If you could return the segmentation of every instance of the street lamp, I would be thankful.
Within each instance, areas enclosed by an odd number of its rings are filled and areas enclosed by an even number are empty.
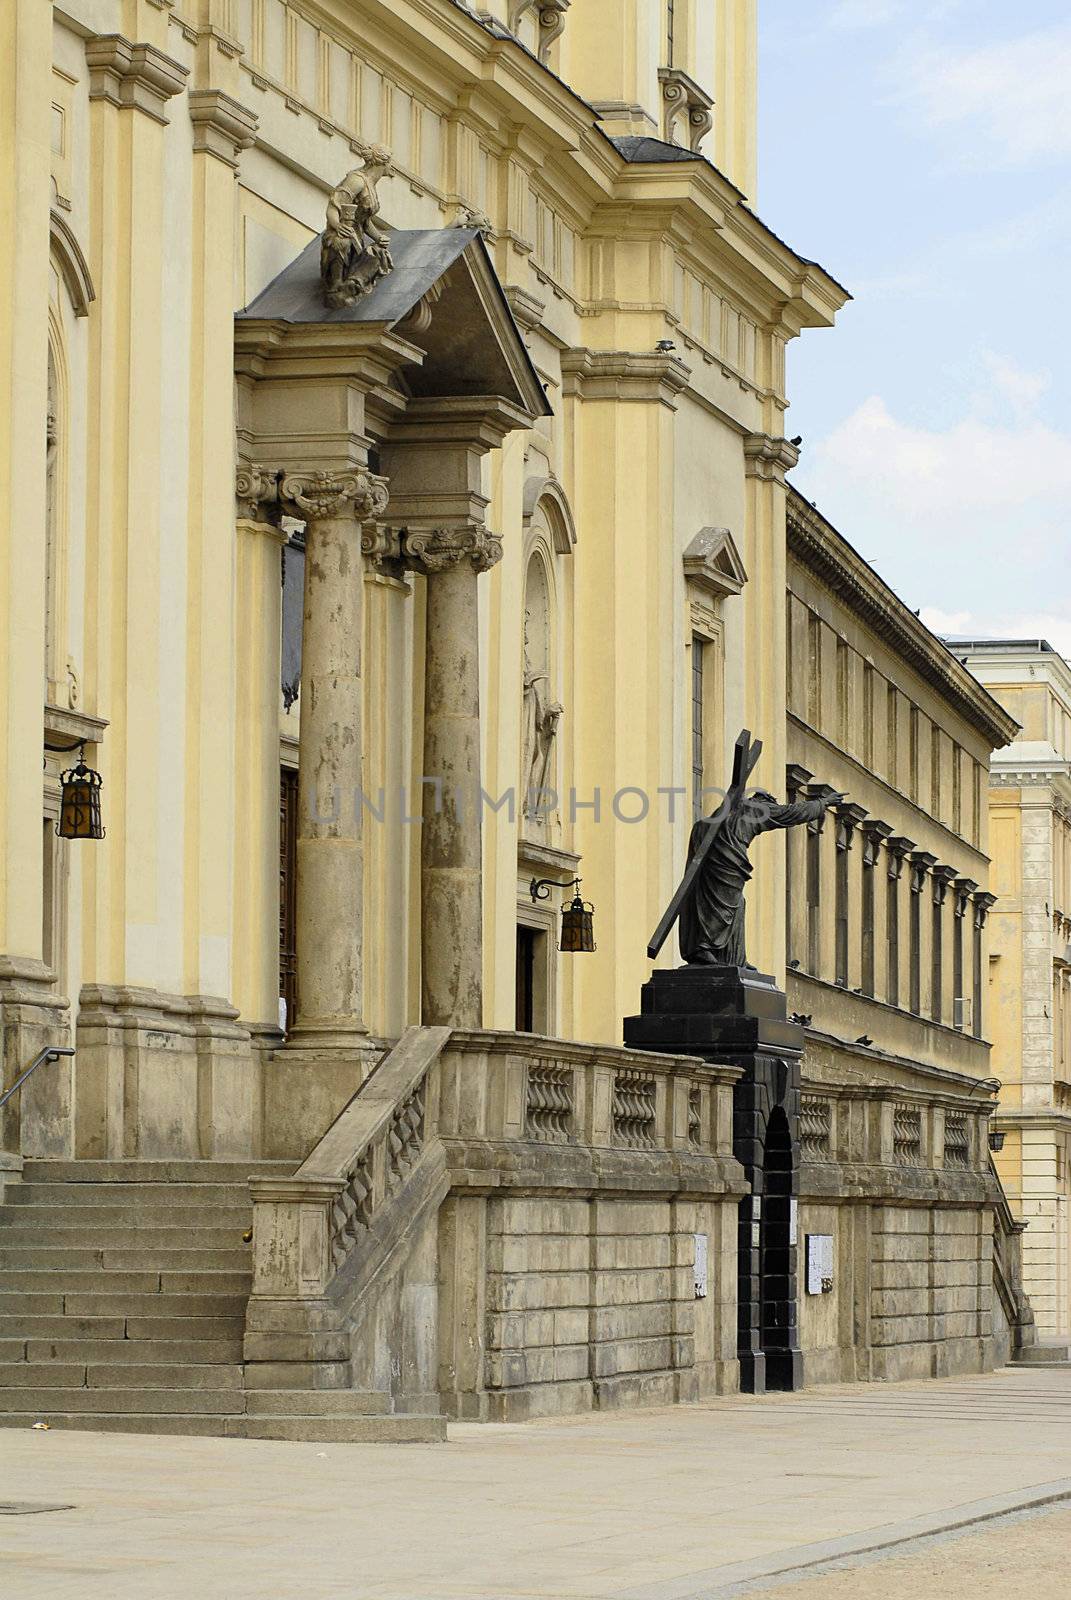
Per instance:
[[[583,900],[580,894],[581,879],[577,877],[569,883],[562,883],[556,880],[532,878],[530,885],[530,891],[533,902],[548,899],[552,888],[567,890],[571,887],[574,891],[573,901],[562,907],[559,951],[566,953],[594,953],[595,947],[593,927],[594,905]]]

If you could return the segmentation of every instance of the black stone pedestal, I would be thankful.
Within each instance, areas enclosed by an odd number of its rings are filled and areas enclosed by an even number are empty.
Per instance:
[[[798,1342],[796,1213],[799,1169],[798,1127],[803,1029],[787,1020],[785,995],[770,976],[748,969],[692,966],[654,972],[641,991],[641,1014],[624,1019],[624,1043],[634,1049],[690,1055],[743,1068],[734,1090],[733,1145],[751,1188],[739,1207],[738,1350],[741,1390],[751,1393],[796,1389],[802,1385],[802,1360]]]

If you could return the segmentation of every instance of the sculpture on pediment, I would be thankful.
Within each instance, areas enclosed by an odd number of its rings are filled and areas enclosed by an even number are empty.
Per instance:
[[[391,169],[391,152],[381,144],[368,148],[362,167],[351,170],[331,194],[327,208],[326,225],[321,238],[321,278],[325,303],[332,308],[352,305],[369,293],[393,268],[388,234],[377,222],[379,211],[377,184]]]

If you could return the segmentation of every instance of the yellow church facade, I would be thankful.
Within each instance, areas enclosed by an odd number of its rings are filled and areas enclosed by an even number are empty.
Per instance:
[[[1022,1341],[1027,1316],[989,1158],[987,762],[1017,725],[785,480],[799,456],[786,422],[786,348],[831,328],[848,291],[769,228],[756,208],[755,0],[492,0],[72,0],[62,8],[12,0],[3,17],[0,283],[5,299],[0,624],[0,996],[4,1087],[55,1047],[1,1108],[0,1171],[31,1205],[36,1184],[96,1183],[244,1185],[230,1200],[254,1211],[251,1254],[206,1262],[203,1289],[242,1280],[244,1388],[379,1390],[405,1414],[502,1417],[761,1386],[764,1349],[784,1379],[877,1378],[985,1368]],[[826,820],[757,842],[746,919],[767,1060],[740,1134],[740,1087],[760,1077],[731,1055],[624,1051],[621,1032],[652,972],[646,946],[683,872],[693,820],[717,807],[742,727],[764,742],[754,782],[775,796],[832,801]],[[64,838],[78,762],[99,776],[100,837]],[[787,1261],[776,1302],[739,1310],[766,1254]],[[243,1392],[232,1397],[237,1431],[260,1431]],[[762,1130],[775,1129],[764,1212]]]

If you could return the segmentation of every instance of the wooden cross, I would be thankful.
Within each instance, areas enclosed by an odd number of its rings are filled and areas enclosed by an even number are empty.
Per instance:
[[[744,800],[747,782],[761,754],[762,742],[758,740],[752,743],[750,731],[744,728],[735,742],[732,781],[729,789],[717,810],[708,820],[707,826],[688,864],[682,880],[647,947],[648,957],[653,960],[657,956],[677,919],[708,852],[726,820],[738,812]]]

